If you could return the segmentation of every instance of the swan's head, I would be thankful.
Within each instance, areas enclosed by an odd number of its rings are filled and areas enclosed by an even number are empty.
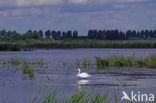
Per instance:
[[[80,71],[79,67],[78,69],[77,69],[79,73]]]

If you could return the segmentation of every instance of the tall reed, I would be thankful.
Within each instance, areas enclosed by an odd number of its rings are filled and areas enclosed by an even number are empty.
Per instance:
[[[31,78],[34,77],[34,72],[30,66],[28,66],[30,65],[26,63],[24,64],[23,65],[23,73],[25,74],[29,74],[30,79]]]
[[[52,92],[51,95],[48,95],[42,98],[34,98],[33,103],[107,103],[108,99],[108,97],[109,91],[108,91],[102,95],[99,94],[99,92],[93,93],[89,93],[85,90],[81,90],[80,92],[74,92],[68,99],[65,95],[63,98],[57,98],[57,92],[56,90]]]
[[[14,65],[19,65],[20,63],[20,61],[18,57],[17,56],[13,56],[12,58],[11,56],[11,64]]]
[[[114,56],[104,57],[105,58],[95,56],[94,58],[95,58],[96,63],[97,67],[121,67],[125,66],[130,67],[143,67],[156,68],[156,54],[152,54],[143,58],[142,57],[136,58],[134,54],[127,56],[120,56],[112,55]]]

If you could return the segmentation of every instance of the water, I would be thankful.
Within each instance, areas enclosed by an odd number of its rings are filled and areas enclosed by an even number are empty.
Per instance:
[[[90,67],[85,69],[81,66],[82,71],[88,72],[92,77],[86,80],[81,80],[76,77],[77,73],[77,68],[76,70],[75,62],[77,58],[81,59],[85,57],[92,58],[95,56],[100,56],[121,55],[126,56],[124,55],[129,55],[134,52],[135,52],[136,57],[144,57],[152,53],[156,53],[156,49],[70,49],[66,50],[62,49],[55,49],[53,50],[38,50],[30,51],[8,52],[0,52],[0,58],[8,58],[11,56],[17,56],[22,59],[30,60],[39,58],[43,58],[47,63],[47,65],[42,67],[36,65],[34,69],[35,71],[35,77],[31,80],[28,76],[23,74],[22,71],[16,69],[16,67],[0,64],[0,103],[30,103],[36,96],[43,95],[43,91],[52,92],[56,87],[59,93],[57,94],[61,96],[65,95],[70,96],[73,91],[78,91],[82,89],[87,89],[90,91],[98,91],[101,93],[103,93],[109,89],[112,94],[114,90],[119,94],[119,100],[123,89],[128,92],[132,91],[140,91],[144,93],[152,93],[156,94],[156,68],[151,69],[147,68],[129,68],[125,67],[119,68],[106,68],[103,70],[97,70],[96,67]],[[64,62],[67,66],[62,66]],[[20,66],[17,68],[21,68]]]

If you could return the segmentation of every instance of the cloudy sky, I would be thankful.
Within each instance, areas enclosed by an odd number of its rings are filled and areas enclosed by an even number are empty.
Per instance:
[[[145,29],[156,29],[156,0],[0,0],[0,29],[15,30],[19,32],[25,32],[29,29],[37,30],[41,29],[45,31],[46,30],[48,29],[53,30],[78,30],[81,36],[82,35],[88,35],[86,34],[89,28],[90,29],[117,29],[125,31],[125,30],[132,29],[138,30]]]

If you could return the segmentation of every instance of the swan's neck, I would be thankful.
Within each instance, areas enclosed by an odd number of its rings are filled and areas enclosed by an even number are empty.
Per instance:
[[[78,72],[78,76],[80,74],[81,70],[79,70]]]

